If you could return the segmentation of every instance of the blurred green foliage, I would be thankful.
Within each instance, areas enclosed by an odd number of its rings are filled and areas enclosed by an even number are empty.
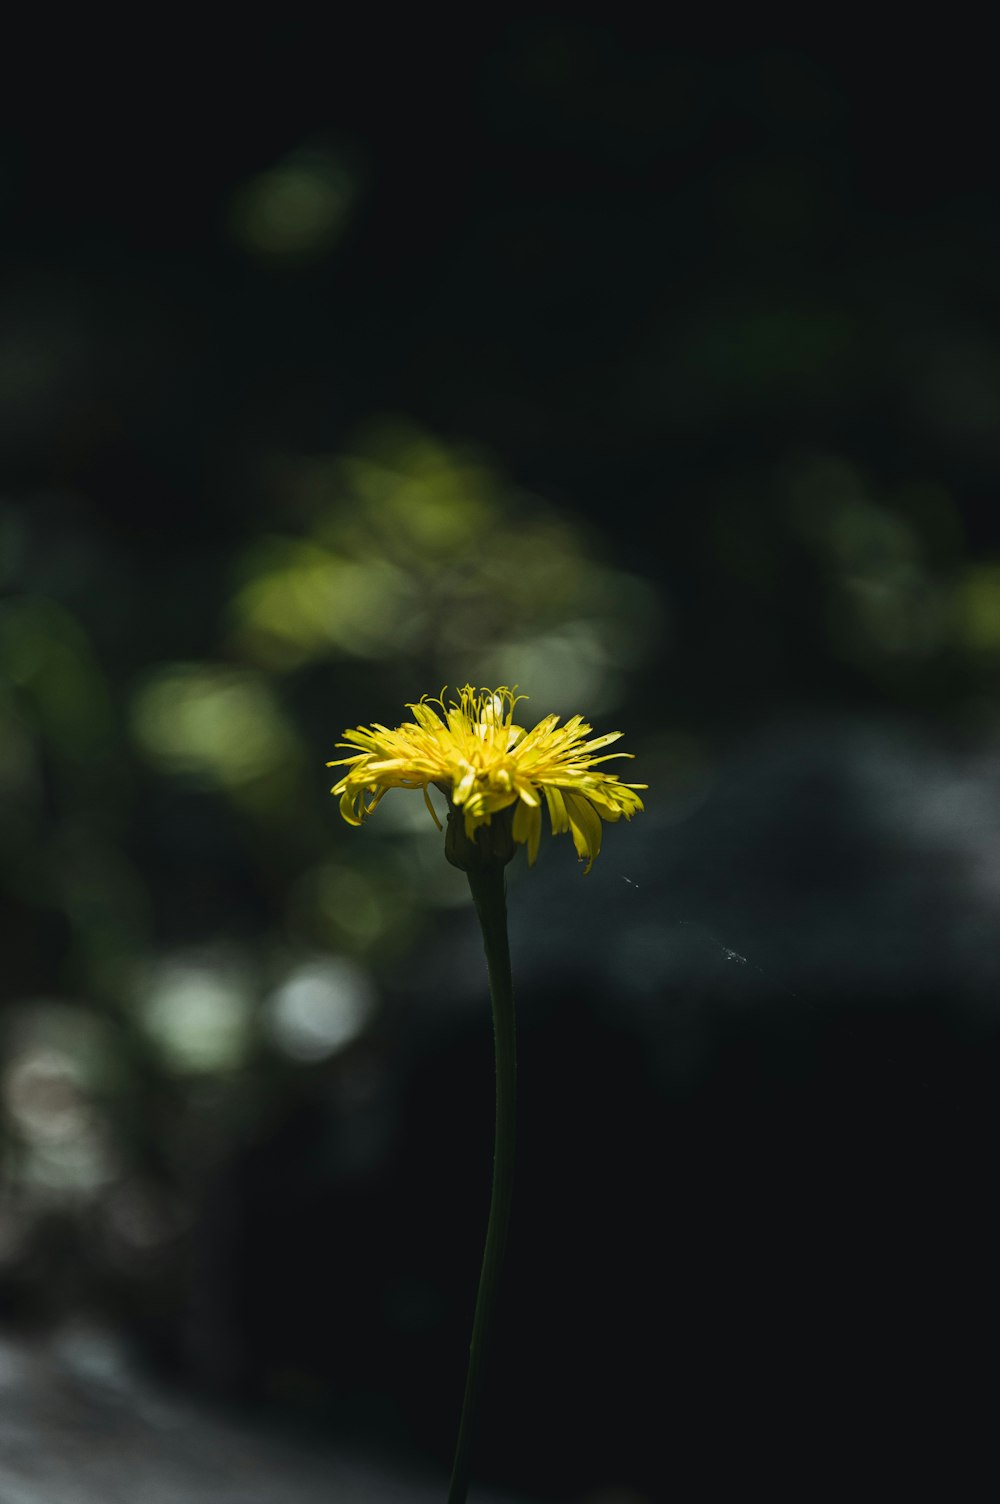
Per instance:
[[[287,526],[240,540],[220,581],[215,649],[205,658],[151,660],[117,681],[105,668],[78,607],[15,587],[1,606],[5,932],[9,995],[4,1020],[6,1211],[19,1233],[9,1242],[14,1278],[52,1278],[37,1254],[47,1221],[81,1217],[90,1259],[143,1280],[163,1273],[149,1247],[179,1237],[231,1134],[290,1092],[300,1071],[330,1068],[380,1022],[379,990],[439,906],[463,901],[462,879],[442,859],[440,838],[424,813],[399,800],[361,841],[338,819],[324,764],[344,728],[378,714],[401,717],[404,698],[464,683],[524,679],[539,711],[614,707],[656,651],[661,614],[656,588],[602,558],[592,529],[513,487],[484,457],[446,445],[407,421],[371,425],[353,450],[332,457],[274,457],[267,473]],[[255,891],[248,900],[232,877],[237,867],[251,869]],[[222,891],[204,906],[198,887],[208,876]],[[349,695],[338,677],[344,663],[356,665]],[[31,515],[7,513],[12,525],[32,531]],[[131,1265],[122,1226],[140,1240]],[[189,819],[183,852],[170,850]]]

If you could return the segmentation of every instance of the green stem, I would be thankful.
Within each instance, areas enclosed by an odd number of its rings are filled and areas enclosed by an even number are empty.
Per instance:
[[[516,1035],[506,911],[504,869],[499,860],[466,871],[483,934],[493,1012],[496,1077],[496,1120],[492,1195],[471,1340],[468,1374],[447,1504],[465,1504],[469,1477],[472,1437],[486,1354],[492,1327],[507,1234],[512,1196],[516,1114]]]

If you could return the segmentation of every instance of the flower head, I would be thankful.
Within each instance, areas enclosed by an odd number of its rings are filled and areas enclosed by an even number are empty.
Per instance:
[[[348,823],[358,826],[390,788],[420,788],[435,824],[441,826],[427,793],[431,783],[443,791],[453,809],[462,812],[467,839],[502,812],[512,810],[512,839],[527,846],[529,864],[534,864],[540,843],[543,797],[554,834],[570,831],[579,858],[587,860],[587,872],[601,848],[602,822],[628,818],[644,808],[636,790],[647,785],[624,783],[600,766],[611,759],[632,756],[622,752],[595,755],[622,735],[617,731],[588,740],[592,729],[578,714],[560,726],[558,715],[548,715],[529,731],[513,722],[514,708],[524,697],[507,688],[477,690],[467,684],[450,703],[428,697],[408,706],[414,718],[391,730],[379,724],[345,731],[341,748],[362,750],[326,765],[348,769],[330,791],[340,797],[340,812]]]

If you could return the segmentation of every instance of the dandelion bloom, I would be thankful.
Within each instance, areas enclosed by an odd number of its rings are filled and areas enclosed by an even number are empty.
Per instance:
[[[598,765],[632,754],[618,752],[595,756],[623,734],[617,731],[588,740],[592,728],[577,714],[560,727],[558,715],[548,715],[529,731],[513,723],[514,708],[524,697],[507,688],[477,690],[467,684],[451,702],[424,696],[419,703],[408,705],[414,719],[391,730],[379,724],[345,731],[341,748],[362,750],[326,765],[348,769],[330,791],[340,797],[340,812],[348,823],[358,826],[390,788],[420,788],[435,824],[441,825],[427,792],[431,783],[443,791],[453,809],[463,812],[465,836],[472,841],[478,828],[490,824],[492,817],[512,808],[512,840],[526,845],[530,865],[536,860],[541,834],[543,796],[554,834],[570,831],[579,859],[587,861],[587,872],[601,848],[602,822],[628,818],[644,808],[636,790],[647,785],[624,783]]]

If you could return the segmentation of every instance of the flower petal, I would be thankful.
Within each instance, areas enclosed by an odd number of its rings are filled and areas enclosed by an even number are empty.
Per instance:
[[[539,849],[542,825],[540,804],[529,805],[519,801],[514,814],[513,825],[513,836],[515,841],[527,845],[528,865],[534,865]]]
[[[569,819],[564,799],[562,793],[558,787],[545,783],[542,788],[546,798],[553,834],[565,833],[569,828]]]
[[[585,870],[588,873],[601,848],[602,838],[601,820],[594,807],[587,798],[567,792],[564,796],[570,822],[570,827],[578,857],[588,859],[588,864]]]

